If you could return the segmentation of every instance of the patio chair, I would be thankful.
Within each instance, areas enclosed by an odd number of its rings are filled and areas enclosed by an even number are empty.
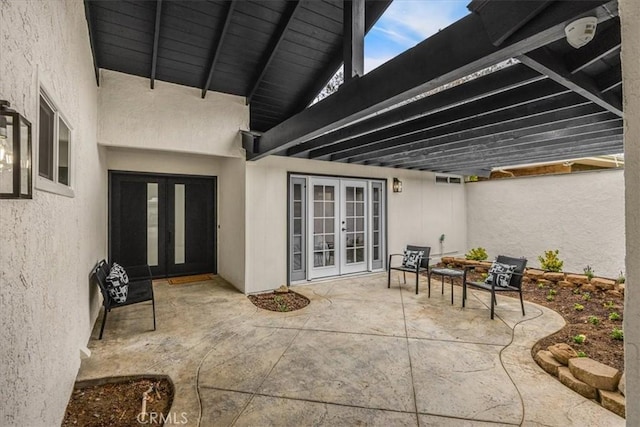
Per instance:
[[[419,277],[421,271],[426,271],[427,275],[429,274],[430,247],[422,246],[407,245],[406,249],[404,254],[392,254],[389,256],[388,269],[388,288],[390,288],[391,270],[403,271],[404,284],[406,284],[406,272],[415,273],[416,277],[416,294],[418,294]],[[397,266],[392,266],[392,261],[394,257],[403,257],[403,261],[401,265]],[[422,251],[422,256],[416,256],[415,252],[419,252]],[[410,255],[414,255],[414,259],[410,259]],[[410,254],[410,252],[414,252],[414,254]]]
[[[501,273],[496,271],[488,273],[491,278],[490,283],[482,281],[470,281],[464,280],[463,291],[463,302],[462,306],[465,307],[465,302],[467,294],[467,286],[470,286],[490,291],[491,293],[491,319],[494,319],[494,306],[497,305],[496,292],[518,292],[519,294],[523,317],[525,314],[522,292],[522,280],[527,262],[526,258],[517,258],[500,255],[495,262],[515,267],[508,280],[508,284],[504,286],[504,281],[505,277],[500,278]],[[476,267],[474,266],[466,266],[467,271]]]
[[[152,301],[153,321],[153,330],[156,331],[155,303],[150,268],[148,265],[128,267],[124,268],[129,276],[127,300],[121,303],[117,302],[110,296],[107,285],[106,279],[110,271],[110,267],[106,261],[102,259],[94,269],[94,274],[103,297],[104,314],[100,331],[99,338],[101,341],[106,322],[107,315],[112,309],[148,301]]]

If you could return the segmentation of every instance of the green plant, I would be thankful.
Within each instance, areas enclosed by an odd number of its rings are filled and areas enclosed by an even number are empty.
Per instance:
[[[588,357],[588,355],[583,351],[577,351],[578,358],[579,357]]]
[[[539,289],[543,289],[545,288],[545,284],[542,282],[538,282],[537,286]]]
[[[483,273],[482,272],[481,277],[483,281],[487,279],[488,275],[488,273]]]
[[[596,316],[591,315],[591,316],[588,317],[588,322],[592,324],[597,326],[600,322],[600,319]]]
[[[578,335],[572,337],[572,338],[575,343],[579,344],[583,344],[586,340],[586,336],[584,334],[580,334]]]
[[[553,295],[547,295],[546,298],[546,300],[550,302],[553,301],[555,300],[553,299],[555,299]]]
[[[581,292],[579,288],[576,288],[571,292],[575,295],[580,294]]]
[[[616,327],[615,326],[611,333],[611,338],[622,341],[624,340],[624,334],[623,330]]]
[[[558,256],[560,251],[556,249],[555,251],[551,250],[545,251],[544,256],[537,256],[543,270],[553,272],[562,272],[563,262]]]
[[[586,277],[587,275],[588,280],[591,281],[591,280],[594,276],[594,271],[590,265],[587,265],[583,270]]]
[[[557,295],[557,291],[554,289],[550,289],[548,293],[553,296]]]
[[[611,312],[609,315],[609,320],[614,321],[620,320],[621,316],[616,312]]]
[[[574,309],[577,311],[582,311],[584,310],[584,306],[581,304],[575,303],[574,305]]]
[[[615,307],[615,303],[614,305],[613,301],[608,301],[605,303],[603,303],[603,307],[605,308],[612,309]]]
[[[488,257],[488,255],[485,249],[481,247],[477,247],[479,248],[474,248],[470,249],[468,253],[464,257],[469,260],[482,261],[486,260]]]
[[[618,284],[624,284],[626,279],[625,278],[624,274],[621,270],[619,274],[619,275],[616,281],[617,281]]]
[[[274,301],[277,305],[277,310],[281,312],[286,312],[290,311],[290,310],[283,297],[281,296],[274,296]]]
[[[582,295],[582,299],[585,301],[589,301],[591,299],[591,295],[590,292],[586,292]]]

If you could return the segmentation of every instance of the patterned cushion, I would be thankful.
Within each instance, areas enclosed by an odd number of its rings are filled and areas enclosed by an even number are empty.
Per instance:
[[[491,273],[496,273],[495,275],[497,279],[496,286],[504,287],[508,287],[511,279],[512,275],[516,268],[516,266],[507,264],[499,263],[494,261],[491,267],[488,272],[489,274],[485,281],[485,283],[490,285],[492,283],[494,275]]]
[[[415,269],[421,261],[425,251],[413,251],[405,249],[402,264],[403,267]]]
[[[114,262],[106,279],[107,285],[107,289],[111,298],[117,303],[123,303],[126,301],[128,293],[128,282],[129,280],[125,270],[118,264]]]

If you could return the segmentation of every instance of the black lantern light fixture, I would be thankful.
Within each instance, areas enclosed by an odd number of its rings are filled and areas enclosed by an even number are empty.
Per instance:
[[[0,198],[23,198],[30,199],[32,195],[32,158],[31,123],[15,110],[10,109],[10,102],[0,99]]]
[[[398,193],[402,192],[402,181],[401,181],[397,178],[394,177],[393,180],[393,191],[394,193]]]

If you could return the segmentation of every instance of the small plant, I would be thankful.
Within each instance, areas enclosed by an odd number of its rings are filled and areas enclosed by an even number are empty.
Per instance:
[[[579,288],[576,288],[571,292],[575,295],[580,294],[581,292]]]
[[[554,301],[555,297],[552,295],[547,295],[546,298],[546,300],[550,302]]]
[[[583,334],[579,334],[577,335],[572,337],[573,341],[578,344],[583,344],[586,340],[586,336]]]
[[[588,322],[596,326],[600,323],[600,319],[596,316],[591,315],[591,316],[588,317]]]
[[[574,309],[577,311],[582,311],[584,310],[584,306],[581,304],[575,303],[574,305]]]
[[[544,256],[537,256],[543,270],[553,272],[562,272],[563,262],[558,256],[560,251],[556,249],[555,251],[551,250],[545,251]]]
[[[586,353],[585,352],[580,350],[581,351],[577,351],[578,358],[579,357],[588,357]]]
[[[586,292],[582,295],[582,299],[585,301],[589,301],[591,299],[591,295],[590,292]]]
[[[557,295],[557,291],[554,289],[550,289],[548,293],[553,296]]]
[[[281,296],[274,296],[274,301],[277,305],[277,310],[281,312],[286,312],[290,311],[290,310],[283,297]]]
[[[616,312],[611,312],[609,315],[609,320],[614,321],[620,320],[621,318],[621,316]]]
[[[608,301],[605,303],[603,303],[603,307],[609,309],[613,309],[615,307],[615,303],[614,305],[613,301]]]
[[[624,284],[626,279],[625,278],[624,274],[621,270],[618,277],[616,280],[618,284]]]
[[[468,253],[464,257],[468,260],[483,261],[487,259],[488,255],[485,249],[481,247],[477,247],[479,248],[474,248],[470,249]]]
[[[587,265],[583,270],[586,277],[587,275],[587,277],[590,282],[592,278],[593,280],[594,275],[594,271],[590,265]]]
[[[485,281],[487,279],[488,275],[488,273],[482,273],[481,276],[483,281]]]
[[[539,289],[543,289],[545,288],[545,284],[542,282],[538,282],[537,286]]]
[[[618,340],[623,341],[624,339],[624,334],[623,330],[616,327],[615,326],[611,333],[611,338],[615,339],[613,340]]]

